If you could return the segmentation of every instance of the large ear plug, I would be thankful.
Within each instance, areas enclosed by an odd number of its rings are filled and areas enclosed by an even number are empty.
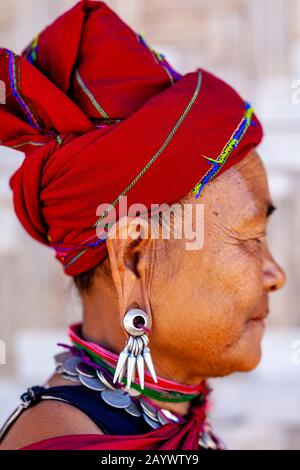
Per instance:
[[[151,321],[149,315],[141,309],[134,308],[126,312],[123,320],[124,328],[129,335],[124,348],[120,353],[114,375],[113,382],[121,381],[127,370],[127,381],[126,388],[129,389],[131,384],[135,380],[136,370],[138,371],[139,380],[141,388],[144,389],[144,383],[145,363],[154,382],[157,383],[157,378],[148,344],[149,344],[149,340],[145,333],[145,332],[151,328]]]

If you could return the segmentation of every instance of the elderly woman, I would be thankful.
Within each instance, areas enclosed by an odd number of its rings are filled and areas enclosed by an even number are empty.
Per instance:
[[[55,356],[56,371],[44,385],[30,387],[21,397],[21,402],[1,430],[1,449],[222,449],[223,445],[213,432],[206,418],[210,390],[206,382],[207,378],[253,369],[260,360],[264,321],[268,313],[268,293],[283,287],[285,275],[269,252],[266,236],[267,218],[274,210],[263,165],[255,149],[262,137],[261,126],[252,109],[231,87],[201,68],[184,76],[176,72],[162,55],[153,50],[102,2],[81,1],[37,36],[19,57],[7,49],[0,49],[0,78],[6,83],[6,103],[0,110],[2,144],[25,152],[25,159],[10,181],[17,216],[30,235],[53,248],[67,275],[72,276],[82,297],[83,322],[69,327],[70,343]]]

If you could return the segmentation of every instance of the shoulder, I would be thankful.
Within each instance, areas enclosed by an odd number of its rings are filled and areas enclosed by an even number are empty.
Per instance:
[[[0,445],[0,450],[14,450],[45,439],[52,438],[64,435],[85,434],[103,434],[97,425],[86,415],[81,411],[73,406],[59,401],[51,400],[45,400],[25,410],[18,418],[9,430]]]

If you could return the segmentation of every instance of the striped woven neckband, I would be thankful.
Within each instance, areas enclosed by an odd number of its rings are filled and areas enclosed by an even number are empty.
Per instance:
[[[171,380],[157,376],[158,383],[154,383],[149,373],[145,371],[145,384],[144,389],[140,388],[138,377],[136,377],[134,382],[131,384],[131,388],[143,395],[153,399],[168,402],[182,402],[191,401],[195,399],[204,399],[210,390],[205,381],[195,385],[189,385],[181,384]],[[77,323],[69,326],[69,337],[72,342],[73,346],[61,345],[68,348],[76,355],[81,356],[82,361],[91,366],[102,371],[111,383],[118,359],[118,355],[93,342],[83,339],[81,333],[81,323]],[[119,388],[125,385],[126,379],[123,378]]]

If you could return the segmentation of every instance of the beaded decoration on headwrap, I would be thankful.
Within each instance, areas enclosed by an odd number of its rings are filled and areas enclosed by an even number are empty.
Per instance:
[[[193,188],[192,193],[196,193],[196,198],[198,198],[203,190],[205,185],[206,184],[216,177],[218,173],[223,166],[234,149],[236,149],[245,133],[250,125],[254,123],[251,120],[253,113],[253,109],[249,103],[245,103],[245,110],[244,115],[236,129],[230,139],[224,147],[221,153],[218,158],[214,159],[209,157],[204,156],[208,161],[212,162],[212,166],[202,178],[200,182]]]

